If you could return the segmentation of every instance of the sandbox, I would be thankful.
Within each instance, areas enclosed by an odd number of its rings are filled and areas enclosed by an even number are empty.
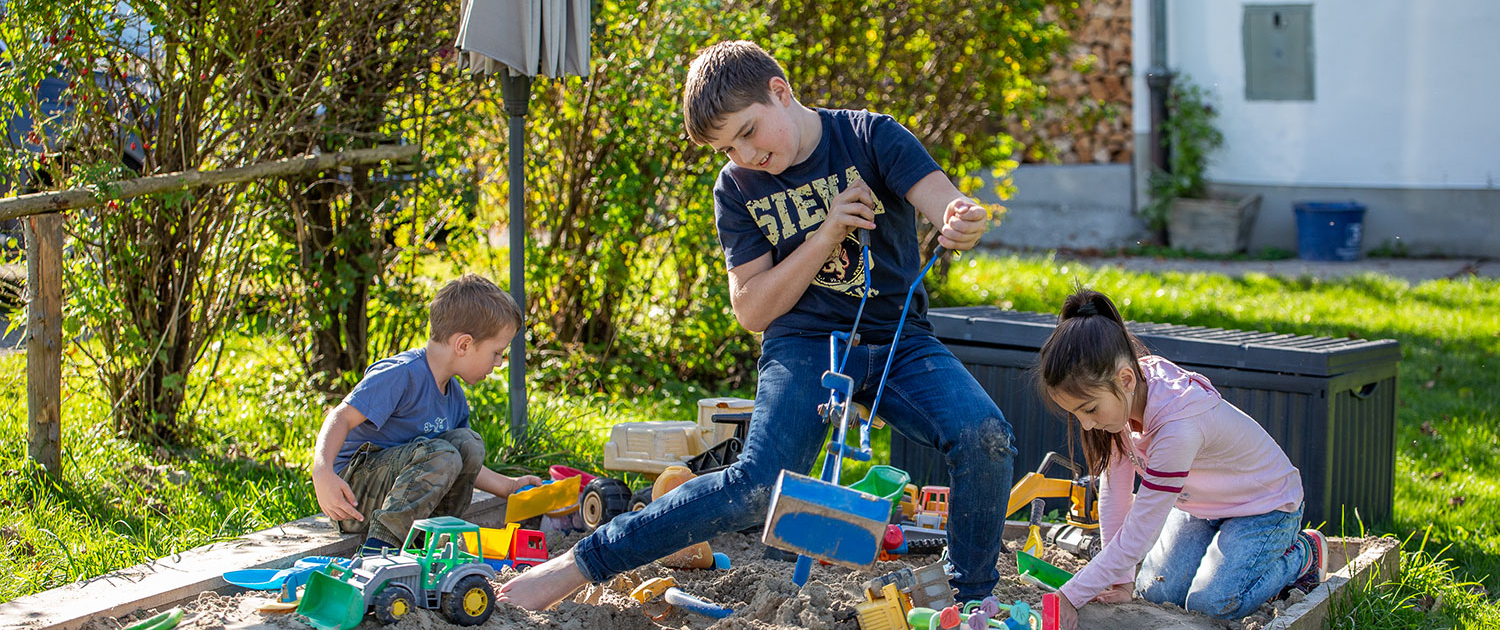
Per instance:
[[[715,551],[727,553],[734,566],[728,570],[677,570],[653,564],[636,570],[636,577],[644,579],[671,575],[685,591],[736,610],[735,614],[720,621],[677,610],[654,622],[642,605],[608,585],[588,586],[552,610],[534,613],[501,604],[483,627],[496,630],[550,628],[580,630],[601,628],[636,629],[672,628],[726,630],[752,629],[759,630],[803,629],[859,630],[853,607],[862,601],[865,581],[905,567],[916,567],[935,562],[937,556],[912,556],[878,564],[870,571],[855,571],[835,566],[816,566],[806,587],[799,589],[791,582],[792,563],[762,558],[764,548],[755,535],[730,534],[711,541]],[[1256,614],[1241,620],[1223,621],[1192,614],[1175,607],[1153,605],[1141,601],[1111,606],[1094,604],[1080,612],[1080,628],[1195,630],[1199,629],[1306,630],[1320,627],[1330,601],[1339,596],[1352,579],[1377,568],[1392,577],[1399,564],[1399,550],[1392,539],[1332,539],[1330,546],[1330,581],[1311,594],[1265,604]],[[185,613],[179,629],[301,630],[310,627],[296,615],[259,613],[255,607],[270,600],[273,594],[225,588],[203,592],[179,602]],[[1013,555],[1003,555],[998,564],[1002,578],[994,593],[1004,602],[1019,600],[1039,606],[1043,591],[1018,580]],[[158,603],[150,608],[118,616],[101,616],[73,626],[91,630],[117,630],[172,604]],[[436,612],[420,610],[393,626],[392,630],[457,629]],[[1048,549],[1044,558],[1065,569],[1076,570],[1083,563],[1062,550]],[[577,536],[552,536],[548,543],[554,555],[576,542]],[[509,568],[496,577],[496,586],[516,576]],[[367,617],[360,630],[380,628],[372,617]],[[22,627],[42,630],[60,626],[24,623]]]

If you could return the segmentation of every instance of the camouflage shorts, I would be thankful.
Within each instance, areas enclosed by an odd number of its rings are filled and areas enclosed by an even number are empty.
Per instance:
[[[420,438],[408,443],[384,449],[365,442],[354,454],[340,476],[351,488],[358,502],[356,508],[365,517],[364,521],[350,519],[336,522],[341,532],[348,533],[364,533],[367,537],[398,544],[402,543],[415,520],[439,515],[460,516],[471,501],[475,480],[484,462],[486,450],[482,438],[472,429],[466,427],[448,431],[430,439]]]

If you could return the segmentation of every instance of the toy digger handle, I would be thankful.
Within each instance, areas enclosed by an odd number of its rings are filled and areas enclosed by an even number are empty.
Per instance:
[[[716,619],[722,619],[732,614],[734,610],[707,601],[687,593],[676,587],[672,587],[665,590],[662,597],[665,602],[697,614]]]
[[[1049,451],[1037,469],[1038,474],[1045,474],[1045,471],[1050,465],[1055,464],[1065,467],[1072,473],[1075,479],[1081,475],[1083,471],[1075,462],[1062,456],[1058,453],[1054,451]]]
[[[1036,498],[1031,501],[1031,508],[1029,525],[1034,527],[1039,525],[1044,511],[1045,503],[1043,499]]]

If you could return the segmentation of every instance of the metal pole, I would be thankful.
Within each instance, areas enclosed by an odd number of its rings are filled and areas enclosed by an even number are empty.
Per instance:
[[[511,294],[525,315],[526,301],[524,284],[525,256],[524,167],[525,133],[525,118],[528,112],[531,77],[505,72],[501,80],[504,107],[509,117],[509,198],[510,220],[509,233]],[[523,322],[522,330],[518,330],[511,343],[510,360],[509,397],[511,414],[510,423],[512,437],[518,438],[525,433],[527,420],[525,380],[526,328]]]

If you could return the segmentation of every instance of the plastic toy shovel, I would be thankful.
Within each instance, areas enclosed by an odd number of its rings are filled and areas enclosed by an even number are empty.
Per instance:
[[[253,590],[274,590],[281,589],[287,580],[317,570],[333,562],[346,566],[351,560],[324,556],[313,556],[297,560],[293,567],[279,570],[271,569],[249,569],[225,572],[221,577],[229,584]]]
[[[1029,533],[1022,546],[1021,551],[1037,558],[1042,557],[1042,541],[1040,535],[1039,526],[1045,502],[1040,498],[1032,499],[1029,526]]]
[[[630,597],[644,604],[650,603],[659,599],[669,605],[679,607],[694,613],[716,619],[722,619],[734,613],[732,609],[717,605],[687,593],[678,588],[674,579],[670,577],[652,579],[640,585],[631,592]],[[670,609],[654,617],[658,621],[666,615]]]
[[[842,404],[840,418],[823,465],[821,478],[814,478],[783,470],[773,491],[770,508],[761,541],[771,547],[799,554],[792,581],[799,586],[806,583],[813,558],[858,570],[875,563],[893,507],[890,500],[839,485],[840,470],[844,452],[833,446],[843,442],[851,412],[850,404]],[[853,395],[853,381],[848,376],[830,371],[824,373],[821,384],[836,393],[830,403],[838,399],[848,402]]]

